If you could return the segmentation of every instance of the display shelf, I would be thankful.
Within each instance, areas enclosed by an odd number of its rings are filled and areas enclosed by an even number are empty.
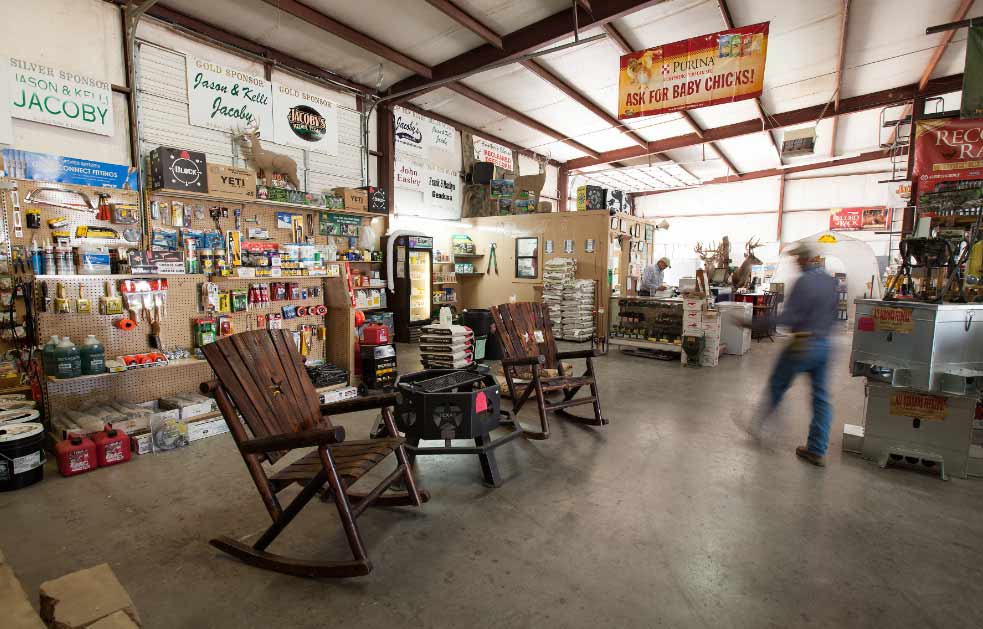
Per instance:
[[[250,277],[228,276],[212,275],[207,277],[209,281],[216,283],[237,281],[246,282],[258,282],[260,283],[269,282],[305,280],[314,280],[321,281],[332,276],[321,275],[291,276],[264,276]]]
[[[454,254],[455,259],[456,258],[481,258],[485,256],[485,254],[482,254],[476,253],[474,254]]]
[[[434,281],[433,284],[438,285],[453,285],[458,283],[455,281]]]
[[[472,277],[481,276],[485,274],[483,272],[461,273],[459,272],[455,274],[459,277]]]
[[[355,310],[362,311],[386,310],[390,308],[387,306],[373,306],[371,307],[356,307]]]
[[[666,351],[681,352],[682,350],[681,346],[676,344],[650,341],[638,339],[632,339],[613,337],[608,337],[608,342],[610,345]]]
[[[195,278],[206,279],[208,276],[204,274],[185,274],[158,273],[154,274],[88,274],[36,275],[32,277],[36,280],[76,280],[80,279],[106,281],[104,280],[127,279],[170,278]]]
[[[458,300],[454,300],[452,301],[433,301],[432,304],[435,305],[453,305],[458,303]]]
[[[348,262],[352,264],[383,264],[383,261],[376,261],[372,260],[368,261],[364,260],[337,260],[336,262]],[[332,263],[331,261],[327,263]]]
[[[230,204],[253,205],[266,205],[274,207],[304,210],[314,212],[323,212],[373,218],[378,217],[386,218],[386,214],[346,209],[337,209],[278,201],[259,199],[242,199],[213,195],[166,189],[155,189],[149,191],[151,195],[158,196],[186,198],[204,201],[212,201]]]
[[[53,376],[47,376],[49,387],[53,385],[75,383],[84,381],[101,380],[105,379],[137,372],[142,372],[163,370],[173,368],[185,367],[193,365],[208,365],[207,361],[192,358],[169,361],[166,365],[151,367],[144,367],[117,372],[107,372],[102,374],[88,375],[84,375],[73,378],[60,379]]]

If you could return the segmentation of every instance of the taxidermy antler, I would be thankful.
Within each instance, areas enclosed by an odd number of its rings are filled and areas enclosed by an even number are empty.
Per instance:
[[[716,253],[716,249],[711,243],[711,248],[707,249],[704,248],[701,242],[697,242],[696,246],[694,250],[697,254],[700,260],[703,262],[705,271],[708,277],[712,277],[715,267]]]
[[[746,245],[746,256],[743,262],[734,273],[732,277],[732,285],[735,290],[739,288],[745,287],[749,284],[751,277],[751,270],[753,265],[759,265],[763,262],[755,256],[753,252],[757,247],[761,246],[760,239],[756,241],[749,241]]]
[[[295,190],[302,190],[297,173],[297,164],[293,159],[285,155],[268,151],[262,147],[260,140],[259,121],[255,117],[244,129],[235,133],[242,148],[250,148],[246,159],[247,163],[257,172],[258,177],[266,179],[268,173],[271,179],[274,173],[282,174]]]

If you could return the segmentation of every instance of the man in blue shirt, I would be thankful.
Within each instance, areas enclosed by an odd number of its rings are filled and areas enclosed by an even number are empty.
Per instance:
[[[756,425],[753,429],[756,433],[766,417],[777,408],[796,375],[806,372],[811,377],[813,392],[813,413],[807,444],[796,448],[796,454],[806,461],[824,467],[832,415],[827,377],[831,348],[829,337],[836,320],[838,297],[835,280],[816,265],[813,252],[806,244],[798,244],[789,252],[795,259],[802,272],[786,301],[782,314],[772,321],[762,321],[763,326],[775,323],[788,327],[794,336],[793,341],[782,351],[769,380],[767,406],[764,416],[755,418]]]
[[[665,269],[670,267],[670,261],[668,257],[662,257],[656,264],[647,266],[643,271],[642,278],[637,290],[640,296],[649,296],[654,295],[657,291],[666,289],[664,281],[664,273]]]

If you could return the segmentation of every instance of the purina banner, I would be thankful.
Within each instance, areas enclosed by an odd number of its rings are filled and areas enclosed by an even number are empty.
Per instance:
[[[883,206],[873,207],[835,208],[830,210],[829,230],[837,231],[886,230],[890,220],[890,209]]]
[[[619,120],[732,102],[757,97],[762,93],[769,27],[769,23],[766,22],[705,35],[621,56],[619,79]]]
[[[279,144],[293,146],[318,152],[333,156],[337,154],[338,134],[338,119],[337,106],[326,98],[280,84],[273,84],[274,141]]]

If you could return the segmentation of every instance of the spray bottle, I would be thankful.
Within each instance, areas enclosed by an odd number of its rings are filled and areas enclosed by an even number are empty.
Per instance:
[[[43,262],[43,258],[41,250],[37,243],[36,238],[32,242],[30,261],[32,272],[35,276],[44,274]]]

